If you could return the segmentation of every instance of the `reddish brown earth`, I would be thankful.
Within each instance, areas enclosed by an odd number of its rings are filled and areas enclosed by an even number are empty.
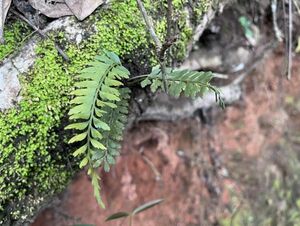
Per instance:
[[[269,56],[247,79],[244,84],[245,93],[241,101],[227,107],[225,111],[215,109],[208,113],[211,120],[209,124],[202,123],[198,116],[173,123],[161,122],[145,122],[137,125],[126,133],[121,156],[109,174],[102,174],[102,195],[107,205],[106,210],[100,209],[93,198],[90,182],[84,171],[79,173],[64,193],[60,195],[58,204],[43,211],[31,226],[69,226],[80,223],[93,224],[97,226],[122,225],[128,225],[127,221],[121,220],[108,223],[104,221],[106,217],[115,212],[130,210],[140,204],[158,198],[165,198],[163,203],[136,216],[133,223],[134,226],[175,226],[217,225],[218,220],[229,216],[233,213],[230,207],[232,203],[231,196],[232,191],[238,194],[247,189],[246,176],[255,170],[254,162],[260,162],[268,148],[278,143],[288,129],[300,130],[300,115],[296,109],[290,110],[289,104],[300,96],[300,57],[295,57],[293,72],[294,77],[291,82],[281,79],[282,63],[283,59],[280,53]],[[236,179],[246,174],[241,180]],[[300,113],[300,101],[298,105]],[[243,163],[241,159],[247,159]]]

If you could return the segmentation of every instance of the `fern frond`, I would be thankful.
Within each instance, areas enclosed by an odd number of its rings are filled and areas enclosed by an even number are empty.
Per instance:
[[[75,76],[80,80],[74,84],[76,88],[72,93],[74,97],[71,102],[74,106],[70,109],[69,114],[71,120],[77,121],[66,127],[66,129],[71,129],[80,131],[68,141],[71,143],[80,142],[80,147],[72,154],[75,156],[84,156],[80,163],[80,169],[88,164],[88,173],[92,179],[92,184],[94,188],[95,197],[100,205],[104,205],[101,199],[100,194],[99,177],[94,169],[103,165],[106,170],[109,170],[109,165],[115,162],[114,158],[119,147],[116,143],[121,136],[124,126],[126,117],[124,116],[128,110],[129,91],[124,89],[120,92],[120,86],[124,84],[120,81],[129,77],[129,71],[121,65],[120,59],[114,53],[106,52],[103,55],[95,57],[95,61],[90,63],[87,68],[83,69],[80,74]]]
[[[220,96],[220,91],[215,87],[210,84],[210,82],[213,77],[213,72],[206,72],[200,71],[202,72],[187,70],[173,70],[167,67],[167,74],[166,78],[169,94],[173,96],[178,97],[183,93],[185,96],[194,98],[198,95],[202,96],[205,92],[209,90],[214,92],[216,97],[216,101],[220,104],[221,107],[224,107],[224,104]],[[159,88],[163,88],[163,84],[161,72],[160,68],[153,68],[152,72],[140,83],[143,88],[150,84],[151,91],[154,92]]]
[[[98,167],[101,165],[103,165],[105,171],[108,172],[110,168],[110,165],[115,164],[115,159],[119,154],[120,143],[122,139],[123,131],[125,127],[125,123],[127,122],[127,118],[130,94],[130,90],[127,88],[121,88],[120,93],[121,101],[116,101],[115,103],[117,107],[113,109],[114,108],[105,107],[104,109],[107,113],[103,116],[103,120],[110,126],[110,130],[103,132],[103,136],[102,141],[104,145],[107,149],[101,153],[100,152],[94,153],[93,157],[94,163],[93,167]]]

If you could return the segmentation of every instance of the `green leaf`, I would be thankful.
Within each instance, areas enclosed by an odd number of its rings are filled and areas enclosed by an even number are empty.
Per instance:
[[[96,168],[100,167],[103,161],[103,159],[100,159],[95,161],[94,160],[93,167]]]
[[[85,132],[80,134],[79,134],[71,138],[68,143],[70,144],[76,142],[84,140],[87,136],[87,132]]]
[[[117,145],[113,146],[111,144],[120,140],[124,126],[125,120],[124,116],[128,111],[129,90],[120,88],[123,84],[121,80],[129,77],[129,72],[126,68],[122,66],[119,57],[115,54],[104,50],[104,54],[100,56],[96,56],[94,61],[88,63],[88,66],[82,70],[79,74],[75,76],[79,80],[74,84],[75,90],[71,92],[73,99],[69,102],[72,106],[68,112],[70,120],[75,121],[68,125],[65,129],[71,129],[80,130],[79,134],[75,133],[68,143],[81,142],[81,147],[74,151],[73,156],[84,155],[83,159],[80,164],[81,168],[88,164],[88,173],[91,177],[94,191],[94,195],[100,206],[104,207],[104,203],[101,199],[100,192],[99,177],[94,167],[98,167],[103,165],[105,170],[109,170],[109,165],[115,162],[114,157],[117,150]],[[111,150],[106,150],[108,146]],[[122,94],[119,93],[122,89]]]
[[[114,103],[108,102],[104,102],[105,105],[110,107],[111,108],[117,108],[117,105]]]
[[[117,66],[117,68],[118,70],[123,72],[122,74],[121,72],[122,78],[124,78],[128,79],[130,74],[130,73],[125,67],[121,66]]]
[[[119,64],[121,63],[119,58],[115,53],[106,51],[105,54],[106,52],[107,57],[108,57],[116,63]]]
[[[88,158],[87,157],[83,159],[80,163],[79,168],[82,168],[87,165],[88,161]]]
[[[76,123],[71,124],[65,127],[65,129],[73,129],[82,130],[86,129],[86,126],[87,128],[89,122],[87,120],[86,122]]]
[[[70,109],[69,113],[68,114],[70,115],[79,114],[79,113],[83,114],[87,114],[89,115],[91,109],[91,105],[90,107],[87,103],[83,103],[81,104],[76,106]]]
[[[94,139],[89,140],[91,141],[91,143],[95,148],[103,150],[106,150],[106,147],[98,141]]]
[[[100,120],[95,117],[93,118],[93,122],[96,128],[101,129],[105,131],[109,131],[110,129],[109,125],[106,123]]]
[[[106,159],[107,159],[108,164],[113,165],[111,164],[115,164],[115,160],[113,156],[107,155]]]
[[[96,129],[92,128],[91,131],[91,133],[92,137],[96,139],[97,138],[98,139],[102,139],[103,137],[101,133]]]
[[[153,81],[150,87],[151,91],[154,92],[160,87],[162,86],[162,82],[158,79],[157,79],[153,80]]]
[[[113,94],[106,92],[100,91],[100,97],[105,100],[105,99],[113,101],[120,101],[120,98]]]
[[[100,178],[99,177],[96,173],[94,169],[90,169],[90,175],[92,180],[92,184],[94,191],[94,195],[99,205],[103,208],[105,208],[105,206],[101,198],[100,193],[100,187],[99,182]]]
[[[152,84],[151,83],[150,79],[148,77],[141,82],[141,87],[144,88],[148,85]]]
[[[85,88],[83,89],[77,89],[71,92],[71,95],[82,96],[88,96],[93,94],[93,90],[92,90]]]
[[[126,212],[118,212],[116,213],[115,213],[106,218],[107,219],[104,221],[109,221],[118,219],[122,218],[126,218],[126,217],[130,216],[130,214]]]
[[[114,61],[108,57],[104,54],[100,56],[96,56],[95,59],[98,61],[104,62],[105,64],[109,65],[114,63]]]
[[[110,86],[119,86],[123,85],[123,83],[117,80],[109,78],[106,78],[105,83],[105,85]]]
[[[100,118],[106,113],[108,112],[101,110],[97,108],[95,108],[95,112],[96,116]]]
[[[159,204],[165,200],[162,199],[156,199],[158,200],[154,200],[146,203],[136,208],[132,211],[132,215],[135,215],[139,213],[155,206]]]
[[[170,94],[176,97],[179,97],[182,91],[185,89],[186,85],[184,82],[180,82],[176,81],[177,82],[173,82],[169,85],[171,85],[169,91]]]
[[[210,82],[213,77],[213,72],[199,71],[181,70],[173,70],[170,68],[166,68],[167,75],[166,79],[168,87],[169,94],[178,98],[182,92],[186,97],[196,97],[196,95],[201,95],[208,90],[214,92],[217,98],[216,99],[220,106],[223,107],[224,105],[219,92],[214,86],[210,85]],[[162,74],[160,69],[157,67],[153,68],[152,72],[141,82],[141,86],[144,87],[151,84],[150,88],[152,92],[155,92],[158,88],[162,88],[163,84],[162,81]]]
[[[69,117],[70,120],[83,119],[85,119],[86,120],[90,118],[90,114],[88,113],[76,113],[78,114],[74,114]]]
[[[77,82],[73,85],[76,87],[81,88],[93,88],[93,89],[97,88],[98,84],[97,81],[93,81],[87,80],[88,81],[83,81]]]
[[[87,149],[87,144],[84,145],[75,151],[73,154],[74,157],[78,157],[77,156],[85,153]]]
[[[108,163],[106,162],[104,162],[104,170],[105,172],[109,172],[110,171],[110,167]]]
[[[86,103],[84,104],[92,105],[94,97],[91,95],[89,96],[80,96],[76,97],[72,100],[69,102],[72,104],[79,104]]]

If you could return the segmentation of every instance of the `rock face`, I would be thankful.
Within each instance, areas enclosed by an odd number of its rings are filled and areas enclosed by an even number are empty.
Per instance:
[[[77,171],[77,163],[75,159],[70,159],[70,147],[64,143],[68,136],[63,129],[66,123],[65,117],[69,108],[69,94],[72,89],[73,75],[80,70],[103,49],[107,49],[118,54],[134,75],[140,74],[148,70],[152,66],[149,62],[155,60],[151,54],[152,47],[144,24],[136,5],[136,0],[125,0],[123,1],[113,1],[107,9],[101,9],[95,14],[82,22],[78,22],[73,18],[62,18],[53,22],[46,27],[45,32],[49,32],[50,39],[42,42],[37,35],[33,36],[18,53],[3,62],[0,67],[1,81],[6,83],[2,84],[3,89],[1,93],[3,100],[1,107],[5,111],[1,113],[0,122],[1,127],[0,136],[0,160],[6,167],[0,168],[0,181],[4,181],[0,189],[0,210],[0,225],[26,225],[40,207],[47,204],[47,199],[54,193],[61,191],[74,172],[69,169],[73,166]],[[183,34],[176,47],[182,60],[186,53],[186,47],[192,36],[192,30],[201,20],[200,16],[203,12],[203,6],[209,6],[208,1],[195,1],[195,7],[184,5],[177,5],[179,12],[187,12],[183,9],[188,6],[191,14],[195,13],[192,24],[184,18],[181,22],[186,24]],[[64,62],[55,49],[53,40],[58,42],[71,59],[70,63]],[[154,5],[149,4],[150,0],[147,5],[153,7],[154,11],[160,6],[161,2],[157,1]],[[157,23],[161,26],[163,17],[159,14]],[[22,87],[20,87],[18,80],[22,76]],[[18,102],[17,108],[8,109]],[[13,84],[9,89],[7,84]],[[194,11],[198,8],[197,15]]]
[[[28,72],[33,65],[35,61],[36,57],[35,48],[40,41],[39,35],[35,35],[16,55],[9,58],[5,60],[0,67],[0,111],[2,111],[11,108],[16,105],[21,98],[19,95],[21,90],[19,76]],[[90,31],[84,29],[80,25],[80,23],[75,23],[74,19],[69,17],[65,17],[55,21],[49,24],[44,30],[45,34],[46,33],[59,30],[64,30],[66,37],[70,40],[77,40],[78,44],[82,40],[78,40],[79,35],[81,36]]]
[[[17,76],[18,72],[17,70],[11,67],[10,67],[9,71],[5,70],[4,69],[4,73],[0,73],[0,109],[6,109],[12,107],[17,100],[18,94],[21,88],[19,80]],[[9,66],[9,64],[6,65]]]
[[[17,103],[19,99],[19,95],[21,88],[18,76],[22,73],[27,72],[29,68],[34,62],[35,55],[34,48],[38,40],[31,40],[21,51],[17,56],[8,59],[4,61],[2,66],[0,66],[0,110],[8,109],[12,107]]]

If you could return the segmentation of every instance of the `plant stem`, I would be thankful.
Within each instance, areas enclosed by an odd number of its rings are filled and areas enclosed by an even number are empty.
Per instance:
[[[133,216],[131,214],[129,217],[129,226],[132,226],[133,224]]]
[[[161,42],[155,32],[153,25],[150,20],[150,18],[147,13],[145,8],[141,0],[137,0],[137,4],[140,11],[146,24],[148,30],[150,34],[150,35],[154,42],[156,47],[156,54],[159,61],[162,73],[162,77],[164,90],[166,92],[168,92],[168,88],[166,78],[166,69],[165,56],[165,52],[167,49],[168,48],[163,48],[163,46]]]
[[[292,41],[293,41],[292,37],[293,21],[293,16],[292,7],[293,3],[292,0],[289,0],[289,29],[288,42],[288,70],[287,77],[290,81],[291,77],[292,71]]]

